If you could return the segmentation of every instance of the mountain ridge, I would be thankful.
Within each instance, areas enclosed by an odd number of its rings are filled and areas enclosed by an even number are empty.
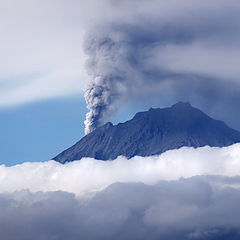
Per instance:
[[[232,145],[234,143],[240,142],[240,132],[229,127],[223,122],[212,118],[200,110],[191,106],[190,103],[178,102],[170,107],[164,108],[151,108],[147,111],[136,113],[132,119],[125,122],[114,125],[109,122],[98,128],[84,137],[71,147],[56,156],[53,160],[64,163],[80,159],[84,157],[90,157],[101,160],[111,160],[120,155],[130,158],[137,155],[142,156],[149,156],[159,154],[172,149],[177,149],[184,146],[195,147],[195,148],[208,145],[220,147]]]

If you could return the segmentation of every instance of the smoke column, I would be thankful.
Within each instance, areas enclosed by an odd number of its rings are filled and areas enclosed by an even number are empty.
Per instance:
[[[93,81],[85,93],[85,97],[89,111],[86,115],[85,126],[85,134],[87,134],[91,132],[96,128],[102,123],[104,114],[106,111],[107,107],[110,103],[110,91],[111,91],[108,85],[108,81],[103,77],[99,76],[99,77],[96,76],[93,80]]]
[[[128,74],[131,74],[131,70],[127,64],[126,58],[128,55],[125,37],[119,33],[110,31],[106,34],[103,28],[101,34],[94,34],[87,37],[85,50],[89,57],[87,64],[87,66],[89,73],[92,77],[92,81],[85,93],[85,98],[89,111],[86,116],[85,125],[85,134],[88,134],[106,122],[115,112],[119,103],[123,101],[130,89],[127,89],[129,78]]]

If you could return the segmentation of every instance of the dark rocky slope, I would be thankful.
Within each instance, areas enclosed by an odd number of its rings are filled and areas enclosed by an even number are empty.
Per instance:
[[[130,158],[137,155],[142,156],[148,156],[162,153],[168,150],[179,148],[183,146],[200,147],[205,145],[222,147],[227,146],[240,141],[240,132],[230,128],[223,122],[215,120],[210,117],[198,109],[194,108],[188,103],[179,102],[171,107],[161,109],[159,108],[137,113],[131,120],[114,126],[110,123],[108,123],[85,136],[77,143],[54,158],[54,160],[63,163],[80,159],[84,157],[91,157],[102,160],[107,160],[114,159],[120,155]]]

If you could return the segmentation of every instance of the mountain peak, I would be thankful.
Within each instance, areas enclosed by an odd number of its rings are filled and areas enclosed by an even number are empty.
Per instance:
[[[114,125],[110,122],[108,122],[102,126],[104,129],[107,129],[113,126]]]
[[[181,101],[177,102],[178,103],[172,105],[171,108],[192,108],[191,104],[188,102],[184,102]]]
[[[184,146],[199,147],[207,145],[220,147],[227,146],[240,141],[240,132],[232,129],[222,122],[213,119],[198,109],[193,107],[188,102],[179,102],[167,108],[151,108],[147,111],[137,113],[130,121],[116,125],[109,122],[85,136],[77,143],[54,158],[53,159],[62,163],[80,159],[84,157],[91,157],[102,160],[107,160],[114,159],[120,155],[130,158],[137,155],[143,156],[147,156],[159,154],[171,149],[176,149]]]

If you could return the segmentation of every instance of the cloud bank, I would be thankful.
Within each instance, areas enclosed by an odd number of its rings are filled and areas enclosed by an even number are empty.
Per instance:
[[[10,167],[0,166],[0,192],[9,191],[13,192],[19,190],[28,189],[32,191],[56,191],[60,190],[74,193],[81,196],[85,194],[103,190],[110,185],[116,182],[141,182],[147,184],[155,184],[161,180],[176,180],[182,177],[190,177],[198,175],[215,175],[234,176],[240,174],[240,163],[239,159],[240,153],[240,144],[236,144],[229,147],[222,148],[206,147],[196,149],[192,148],[182,148],[178,150],[169,151],[158,156],[146,157],[135,157],[129,160],[124,157],[119,157],[113,161],[101,161],[89,158],[82,159],[81,161],[76,161],[63,165],[55,161],[43,162],[30,162]]]
[[[210,184],[204,178],[197,177],[175,181],[162,181],[152,186],[141,183],[116,183],[90,198],[76,198],[73,194],[65,192],[42,192],[32,193],[28,191],[19,191],[11,194],[5,193],[0,193],[0,231],[2,239],[21,240],[34,239],[38,240],[53,239],[61,240],[68,239],[72,240],[81,239],[127,239],[151,240],[164,239],[168,240],[177,239],[189,240],[193,239],[226,240],[234,240],[240,238],[240,216],[239,207],[240,192],[239,188],[225,187]],[[215,177],[215,182],[225,183],[223,179]],[[234,181],[239,185],[240,179]]]
[[[216,148],[204,147],[196,149],[190,148],[183,148],[166,152],[160,156],[144,157],[135,157],[129,160],[122,157],[112,161],[101,161],[88,158],[63,165],[53,161],[37,163],[26,163],[10,167],[0,166],[0,234],[3,239],[18,240],[25,240],[32,239],[41,240],[112,239],[127,239],[152,240],[163,239],[170,240],[174,239],[193,240],[234,240],[240,238],[240,214],[239,210],[240,190],[240,143],[224,148]]]

